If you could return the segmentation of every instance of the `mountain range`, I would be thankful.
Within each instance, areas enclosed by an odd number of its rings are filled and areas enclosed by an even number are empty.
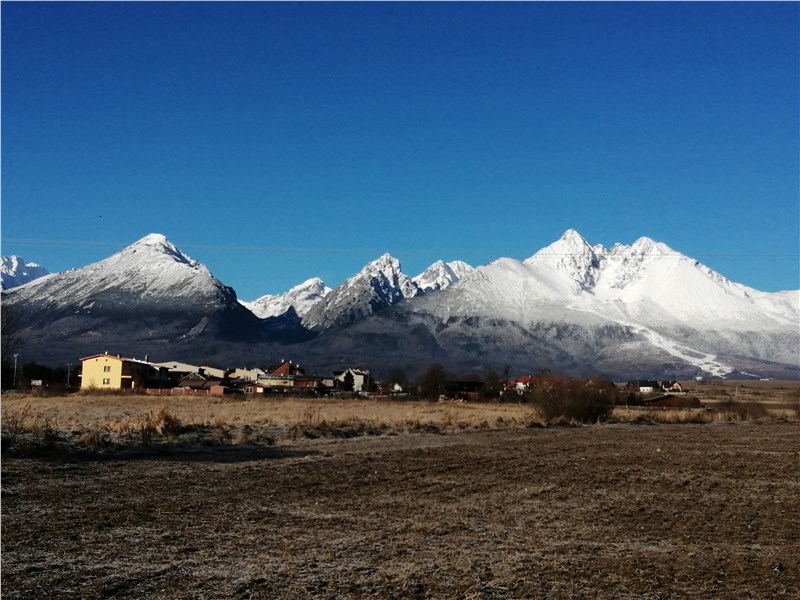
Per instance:
[[[529,373],[544,368],[577,376],[601,373],[611,377],[683,378],[703,376],[800,378],[800,291],[766,293],[733,282],[696,261],[646,237],[628,245],[591,245],[575,230],[568,230],[561,238],[522,261],[504,257],[478,268],[459,261],[437,262],[414,278],[403,273],[400,261],[385,253],[333,290],[318,278],[306,281],[283,294],[264,296],[252,302],[239,301],[234,290],[218,281],[205,266],[183,254],[161,234],[151,234],[103,261],[64,273],[51,274],[3,291],[3,304],[12,316],[14,340],[28,356],[44,362],[73,361],[78,357],[104,351],[174,360],[185,359],[228,364],[266,364],[289,354],[322,371],[350,366],[418,373],[433,361],[459,372],[493,369]]]

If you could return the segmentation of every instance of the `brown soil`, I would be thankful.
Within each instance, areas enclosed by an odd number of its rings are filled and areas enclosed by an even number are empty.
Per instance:
[[[509,598],[722,599],[800,597],[800,427],[795,423],[734,424],[633,426],[619,425],[304,441],[269,447],[243,446],[127,451],[96,458],[2,460],[2,598]]]

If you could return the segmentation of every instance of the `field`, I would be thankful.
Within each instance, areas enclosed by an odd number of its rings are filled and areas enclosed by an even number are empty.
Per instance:
[[[797,383],[785,387],[724,389],[743,401],[769,404],[768,412],[704,411],[696,423],[678,423],[664,410],[589,426],[540,427],[530,406],[438,403],[286,400],[271,406],[248,401],[123,398],[5,398],[2,476],[2,592],[4,598],[679,598],[800,598],[800,424],[792,411]],[[7,439],[16,426],[15,436],[49,440],[50,446],[30,446],[31,452],[8,452]],[[75,442],[92,431],[96,435],[82,445]],[[141,437],[149,422],[152,438]]]

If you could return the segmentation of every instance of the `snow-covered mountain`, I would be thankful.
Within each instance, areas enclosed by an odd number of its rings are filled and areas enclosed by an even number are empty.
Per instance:
[[[89,313],[100,301],[117,310],[123,307],[116,303],[124,295],[141,302],[150,303],[171,302],[183,299],[194,303],[213,303],[235,295],[231,289],[224,286],[213,276],[205,266],[182,253],[161,234],[150,234],[102,261],[35,281],[24,288],[9,293],[9,299],[34,298],[50,306],[66,305],[79,307]]]
[[[201,352],[203,340],[213,343],[219,340],[256,340],[265,339],[261,321],[238,303],[235,292],[215,278],[205,266],[182,253],[161,234],[150,234],[108,258],[81,268],[47,276],[3,292],[3,306],[11,311],[29,346],[39,344],[45,347],[63,342],[73,347],[82,344],[88,348],[97,343],[107,346],[111,343],[123,346],[192,343]],[[103,346],[94,351],[114,350]]]
[[[800,291],[766,293],[736,283],[659,242],[644,237],[629,245],[592,245],[572,229],[525,260],[502,258],[475,269],[464,263],[436,263],[413,280],[402,272],[400,262],[386,253],[332,291],[319,280],[310,280],[283,294],[240,304],[233,290],[215,279],[206,267],[183,254],[162,235],[151,234],[105,260],[65,273],[50,275],[3,292],[4,313],[12,315],[16,333],[31,358],[66,360],[97,351],[157,352],[166,359],[251,361],[253,357],[285,355],[285,344],[294,344],[292,353],[322,370],[355,364],[379,370],[400,367],[413,374],[435,361],[459,372],[489,368],[531,373],[542,367],[569,374],[603,373],[617,377],[677,378],[746,372],[765,377],[800,377]]]
[[[349,307],[370,305],[372,313],[391,305],[402,299],[446,289],[473,270],[469,264],[461,261],[444,262],[438,260],[422,273],[410,280],[401,270],[399,261],[386,254],[367,265],[361,271],[338,288],[338,299],[330,303],[324,311],[327,315],[343,312],[335,307],[345,307],[345,313]],[[290,307],[302,320],[334,290],[318,278],[312,278],[294,287],[282,294],[263,296],[251,302],[240,300],[241,304],[262,319],[284,315]],[[317,328],[322,324],[318,316],[309,325]],[[357,319],[359,315],[372,314],[368,311],[356,311],[353,316]],[[329,322],[337,321],[335,317],[327,318]]]
[[[422,293],[428,293],[434,291],[440,291],[446,289],[460,280],[474,270],[472,266],[462,261],[453,261],[445,263],[444,261],[438,260],[425,270],[425,271],[413,278],[413,282],[417,284]]]
[[[696,261],[645,237],[628,246],[619,243],[610,248],[590,244],[574,230],[568,230],[560,239],[523,261],[504,257],[470,272],[456,286],[406,302],[347,328],[352,351],[375,357],[385,354],[395,363],[424,355],[465,368],[510,365],[534,370],[543,367],[570,372],[627,374],[724,375],[737,370],[800,375],[800,292],[764,293],[733,282]],[[349,346],[337,339],[337,350],[344,354]],[[388,339],[393,341],[385,352],[380,346]]]
[[[417,284],[402,272],[400,261],[387,253],[367,264],[362,270],[326,295],[322,301],[312,306],[304,319],[304,325],[309,329],[319,331],[350,324],[366,316],[382,310],[403,300],[416,297],[421,293]]]
[[[0,266],[0,271],[1,285],[2,289],[8,289],[22,285],[39,278],[48,275],[49,271],[39,264],[33,263],[27,263],[23,258],[13,255],[11,256],[3,256]]]
[[[312,278],[292,288],[283,294],[273,295],[266,295],[250,302],[239,300],[243,305],[260,318],[277,317],[286,313],[291,307],[301,319],[318,303],[324,299],[333,289],[328,287],[318,278]]]

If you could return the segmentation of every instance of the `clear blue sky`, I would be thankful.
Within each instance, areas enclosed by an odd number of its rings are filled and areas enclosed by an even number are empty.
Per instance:
[[[574,227],[592,243],[628,243],[647,235],[697,259],[735,281],[768,291],[800,288],[799,105],[800,4],[794,3],[216,3],[2,3],[2,250],[58,272],[102,259],[150,232],[162,233],[246,299],[283,291],[314,275],[335,286],[385,251],[397,256],[410,276],[439,258],[483,264],[503,255],[523,259]]]

